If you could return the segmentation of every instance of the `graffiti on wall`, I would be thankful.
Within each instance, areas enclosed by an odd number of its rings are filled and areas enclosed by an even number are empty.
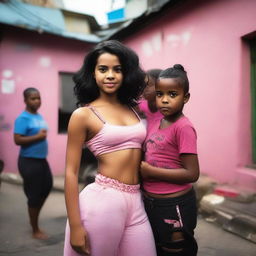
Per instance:
[[[159,52],[161,50],[162,46],[163,37],[162,32],[157,32],[159,33],[155,33],[152,37],[147,40],[145,40],[142,44],[142,51],[144,54],[145,55],[149,57],[152,56],[155,52]]]
[[[190,41],[192,37],[193,28],[187,28],[189,29],[183,31],[179,33],[172,33],[168,34],[168,33],[164,34],[164,31],[161,31],[153,34],[153,35],[142,42],[142,51],[145,56],[150,57],[158,53],[162,50],[164,42],[173,48],[175,48],[181,45],[183,46],[187,46]]]
[[[0,113],[0,131],[7,131],[11,130],[11,125],[8,123],[4,122],[4,115],[1,115]]]

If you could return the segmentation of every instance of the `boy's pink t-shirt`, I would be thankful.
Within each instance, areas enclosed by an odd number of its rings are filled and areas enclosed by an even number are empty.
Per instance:
[[[144,143],[145,157],[145,161],[151,165],[158,167],[169,169],[183,168],[180,158],[180,154],[184,153],[197,154],[197,137],[196,132],[192,124],[187,117],[183,116],[168,127],[159,130],[161,119],[157,120],[154,125],[152,125],[147,135],[146,139]],[[164,181],[157,180],[143,180],[143,188],[147,191],[152,193],[161,194],[173,193],[184,190],[192,186],[191,184],[175,184]]]
[[[160,119],[164,116],[158,111],[156,112],[151,112],[148,106],[148,104],[147,100],[143,99],[139,102],[138,106],[141,112],[143,112],[145,114],[147,123],[147,130],[151,129],[151,126],[154,124],[155,120]]]

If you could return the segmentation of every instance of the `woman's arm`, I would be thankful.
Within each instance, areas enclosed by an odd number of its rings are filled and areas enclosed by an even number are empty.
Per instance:
[[[141,164],[141,174],[144,180],[145,179],[156,179],[173,183],[178,184],[188,183],[192,183],[197,181],[199,177],[199,167],[198,158],[196,154],[181,154],[180,156],[182,164],[185,168],[173,169],[168,169],[156,167],[149,164],[143,161]]]
[[[66,155],[65,185],[65,195],[66,205],[68,217],[70,228],[70,242],[73,249],[77,252],[83,255],[89,255],[89,246],[88,237],[86,231],[83,226],[81,220],[79,208],[79,198],[78,175],[79,170],[82,148],[83,144],[86,139],[86,130],[85,121],[87,117],[81,109],[77,109],[72,115],[69,122],[68,129],[68,137]]]

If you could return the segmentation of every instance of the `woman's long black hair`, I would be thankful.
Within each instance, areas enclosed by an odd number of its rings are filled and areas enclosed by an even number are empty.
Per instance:
[[[93,101],[99,97],[99,89],[96,83],[94,76],[95,67],[99,56],[104,53],[109,53],[118,56],[122,68],[123,80],[122,85],[118,92],[118,98],[122,104],[125,104],[129,106],[135,106],[145,87],[145,73],[141,68],[139,63],[139,59],[136,53],[131,49],[125,46],[118,41],[114,40],[109,40],[100,43],[91,51],[85,56],[84,62],[81,68],[78,72],[74,74],[73,79],[75,83],[74,92],[76,96],[78,101],[78,105],[82,105],[87,104]]]

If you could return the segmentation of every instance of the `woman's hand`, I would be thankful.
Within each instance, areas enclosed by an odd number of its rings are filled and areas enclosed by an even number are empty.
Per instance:
[[[76,228],[71,229],[73,230],[71,231],[70,232],[70,242],[73,249],[73,250],[82,255],[90,255],[90,247],[88,234],[84,228],[82,227],[84,226],[80,226]]]

